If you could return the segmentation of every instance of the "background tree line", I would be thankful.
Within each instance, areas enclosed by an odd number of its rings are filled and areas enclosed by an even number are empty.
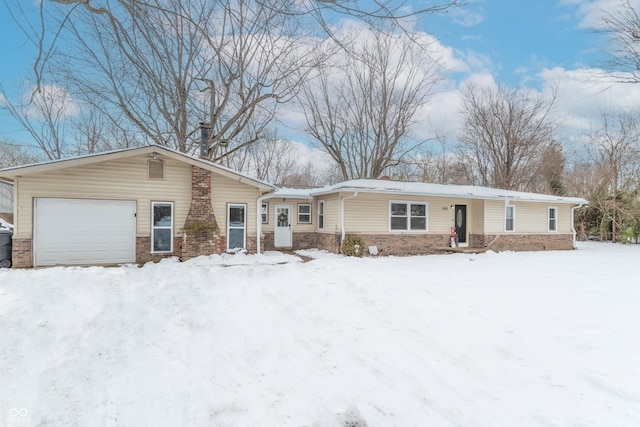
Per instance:
[[[403,2],[376,0],[361,7],[351,1],[213,0],[145,0],[48,0],[41,3],[41,22],[24,26],[26,35],[40,47],[31,84],[24,87],[25,99],[10,99],[3,89],[6,107],[38,145],[36,152],[4,142],[0,151],[0,167],[154,143],[199,156],[199,122],[211,127],[205,149],[208,159],[281,185],[311,186],[349,179],[388,176],[399,179],[477,185],[523,191],[582,196],[591,202],[577,217],[580,234],[613,240],[639,239],[640,231],[639,175],[640,129],[635,112],[602,115],[599,125],[586,134],[582,146],[570,152],[557,135],[562,123],[554,121],[555,94],[545,97],[524,88],[467,85],[461,89],[462,108],[460,134],[423,136],[416,130],[435,91],[447,76],[437,42],[426,33],[414,31],[410,20],[462,6],[458,1],[434,1],[421,10],[406,14]],[[605,13],[603,21],[614,47],[606,66],[620,81],[637,83],[639,15],[628,1],[624,8]],[[301,161],[303,147],[278,135],[287,114],[297,114],[303,124],[296,132],[307,135],[310,145],[326,156],[324,162]],[[18,22],[28,16],[21,2],[4,0]]]

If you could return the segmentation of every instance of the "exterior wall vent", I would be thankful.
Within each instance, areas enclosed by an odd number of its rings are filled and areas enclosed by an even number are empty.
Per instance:
[[[148,179],[164,179],[164,160],[148,160]]]

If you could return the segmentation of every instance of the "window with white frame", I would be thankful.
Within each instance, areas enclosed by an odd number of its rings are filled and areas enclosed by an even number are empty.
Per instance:
[[[427,231],[427,220],[428,204],[424,202],[415,202],[391,201],[389,205],[390,207],[390,230],[423,231]]]
[[[514,231],[515,229],[515,206],[511,205],[507,205],[505,208],[505,231]]]
[[[324,201],[319,201],[318,204],[318,228],[323,230],[324,226]]]
[[[298,223],[301,224],[310,224],[311,222],[311,204],[298,204]]]
[[[268,203],[262,203],[261,210],[261,214],[262,222],[263,224],[268,223]]]
[[[548,231],[553,232],[557,231],[557,208],[555,207],[549,207],[548,210]]]
[[[227,213],[227,250],[246,249],[246,204],[228,204]]]
[[[174,208],[173,202],[152,202],[152,253],[165,253],[173,251],[173,225],[174,221],[173,206]]]

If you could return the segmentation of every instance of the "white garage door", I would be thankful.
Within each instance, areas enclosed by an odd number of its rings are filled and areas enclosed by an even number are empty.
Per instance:
[[[136,201],[36,198],[34,204],[34,266],[58,265],[109,264],[135,262],[136,210]]]

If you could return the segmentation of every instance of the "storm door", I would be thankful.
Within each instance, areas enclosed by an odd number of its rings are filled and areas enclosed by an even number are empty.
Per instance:
[[[274,236],[274,245],[278,248],[291,248],[292,246],[291,212],[291,205],[275,205],[274,213],[275,217]]]

